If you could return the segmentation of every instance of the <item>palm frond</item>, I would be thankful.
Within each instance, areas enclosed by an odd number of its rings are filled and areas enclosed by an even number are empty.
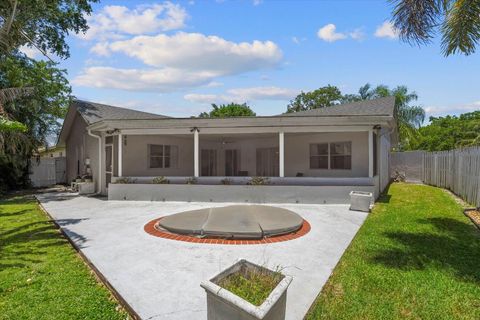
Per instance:
[[[438,18],[447,0],[389,0],[394,5],[393,16],[393,25],[399,32],[399,36],[402,40],[412,44],[424,44],[429,43],[434,36],[435,32],[435,28],[438,24]]]
[[[445,55],[446,56],[460,52],[466,55],[471,54],[475,52],[475,48],[479,41],[480,37],[480,0],[457,0],[447,12],[446,17],[442,26],[442,50]]]

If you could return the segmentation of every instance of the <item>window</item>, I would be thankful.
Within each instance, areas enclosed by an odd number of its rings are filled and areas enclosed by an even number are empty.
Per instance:
[[[336,142],[333,143],[310,144],[310,169],[351,169],[351,142]]]
[[[313,169],[328,169],[328,143],[323,143],[321,144],[311,144],[310,147],[310,168]]]
[[[177,161],[178,146],[165,145],[149,145],[149,168],[172,168],[176,167]]]
[[[340,142],[336,143],[330,143],[330,169],[351,169],[351,142]]]

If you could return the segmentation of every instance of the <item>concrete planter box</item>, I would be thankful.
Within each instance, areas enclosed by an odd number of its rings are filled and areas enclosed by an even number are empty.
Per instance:
[[[271,320],[280,320],[285,319],[287,289],[293,279],[288,276],[284,276],[277,286],[260,306],[256,306],[217,285],[217,283],[229,275],[237,272],[241,272],[246,269],[256,269],[260,271],[273,273],[273,271],[242,259],[210,280],[201,283],[201,287],[204,288],[207,294],[207,320],[233,319],[238,320],[252,320],[256,319]]]
[[[78,190],[78,191],[80,195],[91,194],[95,192],[95,184],[92,182],[82,182],[77,184]]]
[[[350,210],[368,212],[370,211],[370,204],[372,203],[373,199],[373,195],[371,192],[355,191],[351,191],[350,194],[350,201],[351,203]]]
[[[303,203],[326,204],[347,204],[350,202],[349,195],[350,191],[355,190],[370,192],[374,192],[375,186],[297,186],[275,185],[256,186],[246,185],[210,185],[162,184],[145,184],[141,183],[127,184],[110,183],[108,190],[108,200],[117,200],[154,201],[218,202],[270,203]]]

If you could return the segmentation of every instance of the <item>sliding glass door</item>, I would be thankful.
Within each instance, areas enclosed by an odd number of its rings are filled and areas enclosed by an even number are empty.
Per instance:
[[[217,150],[209,149],[202,149],[201,152],[201,175],[204,176],[216,176],[217,174]]]
[[[236,149],[226,149],[225,152],[225,175],[228,176],[239,176],[240,166],[240,150]]]
[[[258,148],[256,151],[256,176],[264,176],[271,177],[279,175],[279,149],[276,147],[272,148]]]

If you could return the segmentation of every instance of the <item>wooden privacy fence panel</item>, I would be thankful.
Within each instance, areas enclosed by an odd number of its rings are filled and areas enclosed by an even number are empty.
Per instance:
[[[448,151],[436,152],[425,152],[424,159],[423,181],[427,184],[448,189],[468,202],[480,207],[480,147],[471,147],[469,148],[457,149]]]

